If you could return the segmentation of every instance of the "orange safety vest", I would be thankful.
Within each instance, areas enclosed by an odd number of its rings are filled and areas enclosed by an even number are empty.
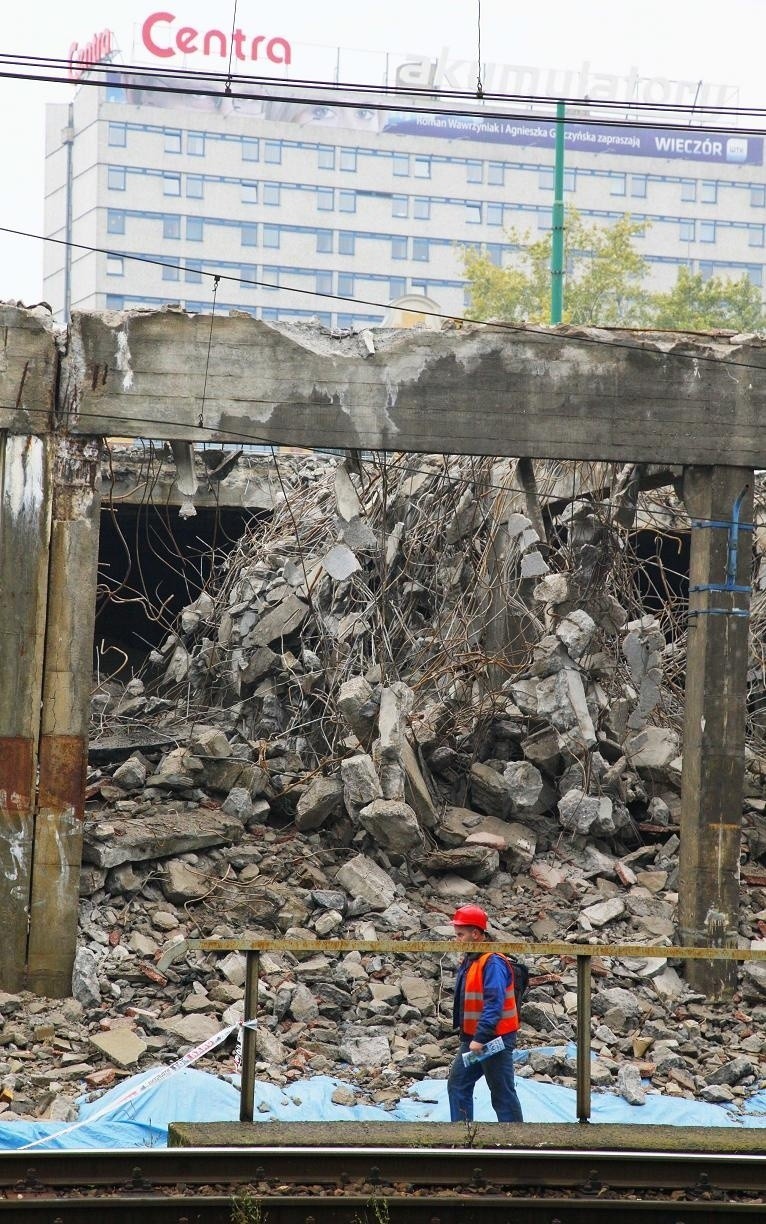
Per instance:
[[[484,1006],[483,987],[483,977],[484,965],[491,955],[503,955],[490,952],[480,956],[470,964],[466,973],[463,1004],[462,1029],[467,1035],[474,1035]],[[513,972],[511,968],[510,979],[504,1000],[500,1019],[494,1030],[497,1036],[516,1031],[519,1026],[513,980]]]

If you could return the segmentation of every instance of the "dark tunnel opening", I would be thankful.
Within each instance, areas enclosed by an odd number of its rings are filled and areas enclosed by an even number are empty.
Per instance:
[[[140,669],[151,650],[158,648],[174,625],[179,612],[201,593],[213,569],[236,547],[247,527],[260,517],[259,513],[248,509],[227,507],[198,507],[196,516],[183,519],[177,506],[123,504],[118,507],[104,505],[100,518],[99,577],[94,640],[94,661],[103,677],[118,674],[121,680],[129,679],[132,673]]]

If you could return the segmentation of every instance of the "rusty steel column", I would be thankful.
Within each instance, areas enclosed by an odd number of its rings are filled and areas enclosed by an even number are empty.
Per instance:
[[[684,474],[684,498],[692,523],[679,872],[679,935],[682,946],[736,945],[739,903],[739,868],[744,771],[746,683],[753,531],[753,470],[739,467],[686,467]],[[688,983],[713,998],[731,991],[737,983],[735,962],[695,960],[685,963]]]
[[[37,770],[47,590],[51,482],[46,444],[41,438],[0,432],[0,873],[3,881],[0,890],[0,989],[15,991],[22,987],[27,943],[36,774]]]
[[[27,958],[27,985],[33,992],[59,998],[69,994],[76,941],[92,665],[99,536],[99,443],[96,439],[53,436],[53,492],[47,622],[43,679],[38,798],[35,818],[29,936]]]

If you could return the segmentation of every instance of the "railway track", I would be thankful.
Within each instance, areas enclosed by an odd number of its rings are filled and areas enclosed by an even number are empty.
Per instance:
[[[182,1148],[113,1152],[8,1152],[0,1156],[0,1217],[26,1224],[96,1224],[334,1224],[526,1224],[593,1224],[624,1212],[628,1224],[696,1224],[766,1218],[766,1154],[499,1149],[258,1147]]]

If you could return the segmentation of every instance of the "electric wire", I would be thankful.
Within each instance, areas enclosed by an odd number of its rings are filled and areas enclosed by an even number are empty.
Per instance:
[[[139,88],[144,91],[219,98],[224,96],[242,100],[273,101],[275,80],[268,78],[269,84],[246,92],[239,90],[225,91],[225,78],[215,77],[222,82],[223,89],[191,88],[149,82],[168,78],[150,74],[143,68],[135,71]],[[406,109],[406,113],[484,119],[525,122],[540,121],[545,117],[527,111],[522,113],[498,109],[459,109],[430,105],[413,105]],[[325,95],[310,96],[304,92],[280,97],[280,101],[304,106],[331,100],[334,107],[356,109],[360,106],[360,97],[345,98],[338,86],[329,83],[320,87]],[[689,133],[688,123],[660,122],[634,117],[628,120],[621,116],[613,118],[598,117],[598,126],[684,132],[686,139]],[[709,124],[699,130],[700,135],[747,135],[766,138],[766,127],[736,127]],[[71,80],[66,77],[40,73],[20,73],[0,69],[0,79],[23,80],[31,82],[72,85]],[[560,99],[530,95],[507,95],[518,104],[549,105],[562,101],[571,106],[590,105],[590,101],[572,97]],[[749,114],[766,115],[762,108],[709,108],[708,114]],[[375,110],[400,113],[403,109],[400,99],[391,103],[376,99]],[[644,103],[612,103],[608,105],[613,109],[645,110]],[[661,112],[692,114],[690,108],[662,104]],[[80,86],[104,88],[104,81],[84,77],[79,82]],[[369,104],[369,90],[364,86],[353,86],[354,92]],[[697,105],[692,113],[703,114],[703,108]],[[125,77],[129,73],[121,65],[119,70]],[[569,119],[570,126],[577,123],[579,119]],[[184,78],[192,75],[185,69]],[[110,72],[118,71],[111,65]],[[484,93],[484,101],[490,96]]]
[[[281,442],[268,435],[244,429],[231,430],[209,425],[201,427],[190,425],[177,420],[163,423],[187,427],[195,436],[201,432],[212,435],[215,441],[224,441],[228,437],[235,442],[244,440],[246,444],[261,446],[276,454],[279,446],[289,446],[290,451],[299,451],[329,459],[340,459],[339,449],[345,452],[346,448],[297,445]],[[443,461],[461,452],[405,451],[376,447],[354,453],[364,466],[375,465],[378,460],[370,456],[393,454],[399,455],[426,454],[440,457]],[[488,482],[485,486],[488,490],[526,496],[528,491],[522,486]],[[569,464],[597,463],[607,469],[621,466],[610,460],[588,461],[577,458],[573,459],[557,458],[546,462]],[[122,418],[122,425],[147,425],[158,427],[163,424],[153,417],[147,418],[132,415]],[[434,475],[434,468],[401,462],[396,466],[412,475]],[[572,472],[574,495],[562,495],[557,498],[549,497],[549,502],[566,504],[579,497],[589,499],[585,493],[577,494],[575,488],[575,471]],[[484,460],[506,459],[509,464],[515,461],[514,456],[498,456],[494,454],[466,454],[462,457]],[[78,419],[104,420],[103,414],[78,410]],[[680,517],[672,510],[665,511],[658,508],[657,513],[666,514],[675,521]],[[605,496],[610,484],[603,484],[595,490]],[[694,515],[696,521],[701,523],[718,521]],[[294,403],[284,400],[281,407],[296,407]],[[460,440],[472,440],[463,436]],[[263,401],[249,400],[255,403]]]
[[[766,107],[747,105],[702,104],[696,99],[689,103],[668,101],[654,102],[648,100],[587,98],[562,92],[555,94],[512,93],[485,89],[482,96],[484,101],[555,105],[562,101],[573,106],[586,106],[589,111],[608,110],[672,113],[692,115],[766,116]],[[266,96],[271,99],[280,93],[298,88],[302,90],[319,90],[336,94],[348,93],[375,96],[432,100],[436,97],[473,101],[476,96],[475,91],[448,88],[436,84],[421,87],[400,84],[388,85],[323,80],[301,77],[280,78],[255,74],[236,73],[236,80],[243,84],[252,84],[269,91]],[[87,73],[107,78],[114,74],[159,80],[200,81],[225,85],[229,73],[207,69],[183,68],[110,62],[100,62],[87,65]],[[72,62],[62,57],[48,57],[5,52],[0,54],[0,64],[23,66],[47,66],[68,72]],[[77,84],[95,84],[103,88],[103,82],[84,77]],[[54,79],[70,86],[74,83],[67,77]],[[283,100],[304,102],[308,99],[289,97]],[[185,89],[178,92],[197,93],[197,90]],[[33,81],[37,78],[31,73],[26,79]],[[486,107],[474,113],[487,114]]]
[[[406,312],[425,317],[439,319],[460,325],[472,324],[490,327],[494,330],[538,336],[550,341],[560,340],[563,334],[554,327],[481,318],[471,315],[460,315],[418,307]],[[97,254],[127,259],[164,268],[168,266],[168,259],[131,253],[120,249],[95,246],[0,225],[0,232]],[[579,329],[587,327],[594,333],[614,330],[640,337],[651,334],[651,330],[622,327],[608,329],[596,324],[565,324],[567,342],[596,345],[635,352],[640,345],[599,335],[586,334]],[[744,361],[735,361],[705,353],[646,348],[641,351],[653,353],[662,360],[673,358],[763,372],[766,366]],[[280,290],[289,293],[371,307],[388,312],[392,303],[293,286],[279,286]],[[262,280],[197,269],[201,276],[237,284],[273,289],[274,285]],[[677,332],[663,330],[656,335],[677,336],[680,341],[711,333]]]

